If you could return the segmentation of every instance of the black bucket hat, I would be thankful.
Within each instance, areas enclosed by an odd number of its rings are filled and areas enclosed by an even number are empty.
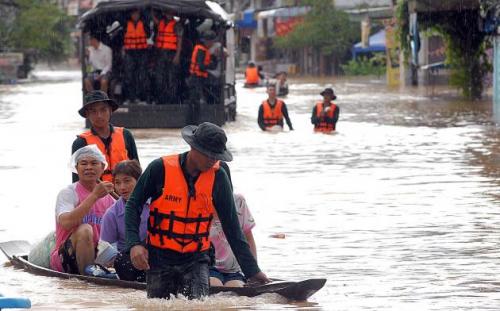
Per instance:
[[[110,99],[106,93],[97,89],[86,94],[84,100],[84,105],[78,112],[82,117],[86,118],[86,109],[91,105],[98,102],[105,102],[109,104],[113,112],[114,111],[118,108],[118,105],[114,100]]]
[[[337,98],[334,92],[333,88],[326,88],[319,94],[323,96],[326,94],[330,94],[332,96],[332,100],[335,100]]]
[[[188,125],[181,130],[182,137],[191,147],[211,158],[228,162],[233,160],[232,154],[226,149],[227,136],[222,128],[212,123],[204,122],[198,126],[192,125]]]

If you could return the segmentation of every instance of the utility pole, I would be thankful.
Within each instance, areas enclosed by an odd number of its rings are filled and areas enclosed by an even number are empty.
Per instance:
[[[493,70],[493,112],[494,120],[498,126],[500,123],[500,27],[499,25],[493,39],[494,44],[493,51],[494,49],[493,58],[493,65],[494,63]]]

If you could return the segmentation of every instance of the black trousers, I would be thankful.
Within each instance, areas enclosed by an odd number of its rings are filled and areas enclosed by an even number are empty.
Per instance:
[[[155,60],[154,81],[154,98],[157,104],[174,104],[178,103],[180,99],[178,94],[180,77],[179,78],[180,72],[179,67],[173,63],[176,52],[171,50],[156,49],[155,52]]]
[[[204,255],[199,257],[194,258],[188,262],[180,264],[162,264],[158,266],[154,266],[150,259],[150,270],[146,271],[147,293],[148,298],[161,298],[168,299],[172,296],[176,297],[180,294],[190,299],[199,299],[209,294],[209,261],[208,256]]]
[[[186,124],[198,125],[202,121],[200,117],[200,106],[207,104],[207,98],[205,92],[207,85],[207,78],[199,77],[191,75],[188,79],[187,83],[189,90],[189,103],[188,116],[186,116]]]
[[[149,79],[147,72],[147,50],[133,50],[131,51],[126,51],[124,59],[124,90],[125,98],[131,100],[131,101],[139,99],[140,100],[147,100],[146,92]]]

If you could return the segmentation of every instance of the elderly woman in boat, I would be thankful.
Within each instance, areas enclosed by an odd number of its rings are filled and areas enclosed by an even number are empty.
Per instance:
[[[109,182],[97,182],[107,166],[106,159],[96,145],[87,145],[73,153],[71,164],[73,171],[78,174],[79,180],[61,190],[57,197],[55,210],[56,230],[56,243],[50,257],[50,265],[52,269],[63,272],[77,274],[83,274],[86,266],[93,263],[96,255],[96,247],[99,240],[102,218],[105,212],[115,201],[110,194],[113,190],[113,184]]]

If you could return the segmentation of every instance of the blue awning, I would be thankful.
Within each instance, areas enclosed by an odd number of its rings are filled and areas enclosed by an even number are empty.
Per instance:
[[[253,29],[257,28],[257,22],[254,18],[254,10],[252,9],[248,9],[243,12],[242,18],[241,20],[237,20],[235,24],[240,28],[248,28]]]
[[[260,11],[257,15],[256,19],[261,19],[275,17],[290,17],[303,16],[307,14],[310,10],[310,7],[284,7],[286,8],[281,8],[262,11]]]
[[[356,58],[357,54],[361,53],[378,52],[385,52],[386,48],[386,37],[385,30],[382,30],[378,32],[369,37],[369,43],[368,47],[363,47],[361,42],[358,43],[353,46],[352,50],[352,54],[353,58]]]

